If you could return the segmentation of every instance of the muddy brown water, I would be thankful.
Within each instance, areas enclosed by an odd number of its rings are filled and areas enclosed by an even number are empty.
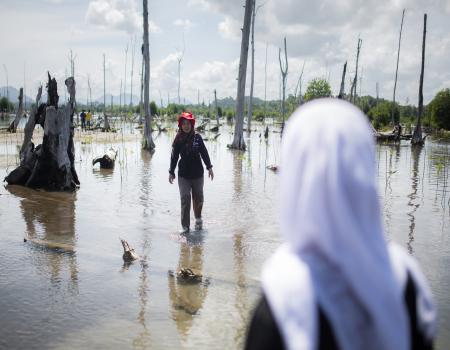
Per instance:
[[[280,134],[271,131],[268,142],[259,137],[264,127],[255,124],[256,129],[246,141],[250,148],[245,153],[229,151],[226,146],[232,140],[231,129],[224,125],[217,140],[206,142],[214,167],[215,181],[205,180],[204,230],[184,236],[179,235],[179,195],[177,185],[168,184],[170,145],[174,132],[154,134],[156,152],[152,155],[140,150],[140,133],[122,140],[89,138],[76,140],[76,168],[82,185],[76,193],[50,193],[14,186],[0,187],[0,349],[74,349],[97,348],[120,349],[217,349],[242,347],[251,310],[260,293],[259,277],[262,264],[280,244],[277,220],[277,175],[265,167],[279,162]],[[384,221],[388,237],[406,247],[420,262],[429,280],[439,307],[440,330],[437,349],[450,349],[450,239],[449,178],[450,146],[427,141],[421,153],[412,152],[407,142],[398,147],[378,146],[377,151],[378,174]],[[14,169],[17,161],[17,148],[12,135],[0,144],[0,178]],[[92,166],[92,159],[111,147],[119,151],[114,170],[102,170]],[[203,275],[202,283],[188,284],[170,276],[169,272],[185,266]],[[141,256],[141,260],[128,266],[123,265],[120,238],[127,240]],[[215,134],[203,133],[208,138]]]

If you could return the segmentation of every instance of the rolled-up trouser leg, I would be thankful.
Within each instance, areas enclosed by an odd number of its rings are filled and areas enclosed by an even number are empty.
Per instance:
[[[203,204],[204,202],[203,190],[204,182],[204,177],[202,176],[201,178],[193,179],[191,183],[192,183],[192,195],[194,214],[195,218],[201,218]]]
[[[183,228],[190,228],[190,219],[191,197],[191,180],[178,176],[178,180],[181,203],[181,224]]]

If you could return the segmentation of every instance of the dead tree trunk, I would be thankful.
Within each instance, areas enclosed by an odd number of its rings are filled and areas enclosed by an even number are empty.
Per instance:
[[[149,43],[148,22],[148,0],[143,0],[143,14],[144,36],[144,106],[145,120],[143,140],[143,148],[150,151],[154,150],[155,146],[152,137],[152,132],[151,125],[152,117],[150,108],[149,95],[150,73]]]
[[[403,9],[402,16],[400,31],[399,37],[398,48],[397,59],[395,77],[393,95],[393,101],[391,113],[391,119],[392,125],[394,125],[398,124],[395,120],[395,105],[396,91],[398,72],[399,61],[401,42],[402,32],[404,17],[405,13],[405,9]]]
[[[280,68],[282,76],[282,104],[281,108],[282,116],[282,125],[281,129],[283,132],[284,128],[285,118],[285,97],[286,83],[288,71],[287,46],[286,48],[286,36],[284,39],[285,65],[284,69],[281,60],[281,48],[279,48],[279,60]]]
[[[267,117],[267,112],[266,114],[267,108],[267,59],[268,43],[266,43],[265,61],[265,78],[264,95],[264,122]]]
[[[216,121],[217,126],[219,126],[219,115],[218,108],[217,99],[217,95],[216,90],[214,90],[215,104]]]
[[[306,59],[303,63],[301,72],[297,83],[294,95],[296,101],[298,101],[298,105],[301,105],[302,103],[302,79],[304,71],[305,63],[306,65]],[[298,91],[298,96],[297,93],[297,89]]]
[[[426,32],[427,14],[424,14],[423,42],[422,45],[422,58],[419,91],[418,112],[416,124],[411,141],[412,145],[422,145],[424,141],[422,137],[421,122],[423,111],[423,88],[424,70],[425,54]]]
[[[21,165],[5,178],[8,184],[22,185],[29,187],[60,191],[73,191],[78,187],[79,181],[74,166],[73,123],[73,118],[75,99],[75,80],[71,77],[65,81],[70,97],[69,101],[64,108],[58,108],[58,98],[56,80],[49,75],[49,81],[47,86],[48,94],[47,108],[36,107],[27,124],[24,140],[21,152]],[[44,135],[42,144],[34,148],[31,142],[32,131],[37,120],[44,125]],[[35,102],[39,102],[41,91],[39,91]]]
[[[105,132],[110,130],[110,127],[107,114],[106,113],[106,58],[104,53],[103,56],[103,70],[104,80],[103,78],[104,86],[104,104],[103,108],[104,116],[104,129],[103,129]]]
[[[136,45],[136,39],[135,37],[133,42],[132,40],[131,64],[130,85],[130,107],[134,106],[133,105],[133,84],[134,66],[135,53],[136,49],[135,47]]]
[[[17,127],[20,121],[20,119],[23,115],[24,111],[23,106],[23,88],[20,88],[19,96],[18,97],[19,103],[17,112],[15,118],[11,123],[7,130],[8,131],[12,133],[14,133],[17,131]]]
[[[139,124],[140,126],[143,122],[143,100],[144,80],[144,46],[142,43],[141,50],[141,70],[140,74],[141,78],[140,85],[140,93],[139,112]]]
[[[40,116],[38,112],[39,110],[43,111],[43,107],[40,108],[40,101],[42,94],[42,86],[40,86],[37,94],[35,104],[33,107],[28,120],[25,127],[24,132],[24,139],[21,147],[20,154],[20,165],[25,165],[29,163],[30,157],[32,157],[32,153],[34,149],[34,145],[31,141],[35,126],[38,121]]]
[[[351,101],[354,105],[356,101],[357,84],[358,74],[358,68],[360,51],[362,43],[362,39],[358,38],[357,51],[356,63],[356,67],[355,76],[352,84]]]
[[[246,76],[248,53],[249,42],[250,26],[252,10],[253,0],[246,0],[245,6],[244,21],[242,32],[242,36],[240,57],[237,92],[236,107],[236,119],[233,142],[229,147],[235,149],[245,150],[246,147],[243,135],[244,108],[245,98],[245,90]]]
[[[341,81],[340,90],[338,97],[340,99],[344,99],[345,89],[345,79],[347,64],[347,62],[345,62],[343,69],[342,77]]]
[[[251,74],[250,91],[248,108],[247,123],[247,130],[250,134],[251,130],[251,123],[253,111],[253,100],[254,78],[254,56],[255,52],[254,43],[254,30],[256,14],[255,4],[255,0],[253,0],[252,5],[252,11],[251,34],[251,53],[252,51],[251,60]]]

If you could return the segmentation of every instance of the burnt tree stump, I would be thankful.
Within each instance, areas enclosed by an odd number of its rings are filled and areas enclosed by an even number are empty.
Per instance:
[[[8,184],[20,185],[33,188],[41,188],[46,190],[63,191],[73,191],[80,185],[74,165],[73,121],[75,94],[75,80],[71,77],[65,81],[70,97],[69,102],[64,106],[58,109],[57,81],[48,74],[49,81],[47,85],[48,103],[39,105],[42,89],[40,88],[36,99],[36,103],[25,128],[24,141],[20,153],[20,165],[4,179]],[[43,125],[44,133],[42,144],[35,147],[31,140],[36,123]]]

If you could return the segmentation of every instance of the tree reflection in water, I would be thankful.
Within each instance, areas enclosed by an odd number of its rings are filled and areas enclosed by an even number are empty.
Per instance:
[[[25,239],[29,245],[30,249],[38,255],[38,259],[32,259],[32,261],[40,272],[48,273],[52,287],[60,288],[65,279],[63,275],[65,269],[67,268],[70,276],[68,280],[68,291],[78,294],[78,269],[76,256],[75,211],[76,193],[49,192],[39,191],[20,186],[6,186],[6,189],[12,194],[21,198],[20,205],[23,217],[26,224],[26,234]]]

